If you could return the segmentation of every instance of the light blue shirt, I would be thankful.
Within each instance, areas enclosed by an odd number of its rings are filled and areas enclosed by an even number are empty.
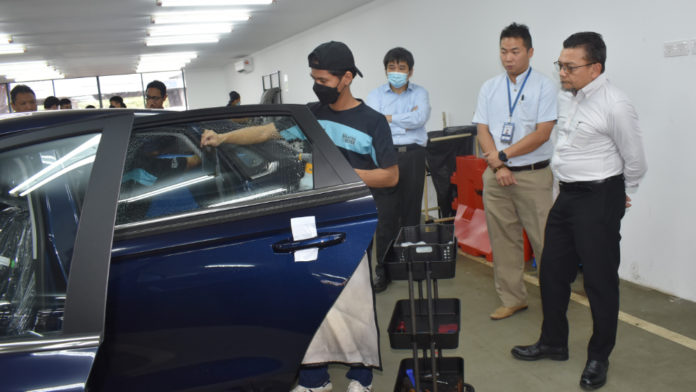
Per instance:
[[[508,101],[507,74],[503,73],[485,82],[481,88],[478,99],[477,108],[472,122],[488,125],[490,133],[498,151],[502,150],[517,142],[527,135],[535,131],[537,123],[557,120],[557,98],[558,90],[551,80],[539,72],[531,68],[527,71],[517,76],[516,83],[510,82],[510,97],[513,104],[528,72],[531,72],[513,112],[512,119],[515,128],[511,145],[502,143],[501,139],[504,123],[509,121],[510,107]],[[506,164],[510,166],[522,166],[550,159],[553,153],[553,143],[549,140],[534,151],[523,155],[511,158]]]
[[[366,103],[375,110],[385,115],[391,115],[393,120],[389,123],[391,131],[394,146],[413,144],[418,144],[425,147],[427,143],[427,134],[425,125],[429,118],[431,109],[429,102],[429,94],[424,88],[413,83],[409,82],[405,91],[400,94],[393,93],[388,83],[380,86],[373,90],[366,99]],[[417,111],[412,109],[417,106]]]

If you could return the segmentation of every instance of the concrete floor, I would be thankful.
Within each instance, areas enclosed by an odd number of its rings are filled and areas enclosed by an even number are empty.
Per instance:
[[[564,362],[545,360],[530,362],[515,360],[509,352],[514,345],[535,343],[539,335],[542,316],[539,289],[534,283],[536,271],[528,272],[529,309],[504,320],[492,321],[488,316],[499,304],[493,285],[493,270],[484,260],[459,254],[455,279],[439,280],[440,298],[459,298],[461,302],[461,326],[458,349],[443,351],[445,357],[455,356],[464,358],[465,381],[481,391],[581,391],[578,382],[586,360],[586,346],[590,336],[592,322],[589,308],[583,304],[582,275],[578,275],[574,288],[576,301],[571,301],[568,312],[571,329],[569,345],[570,359]],[[601,391],[696,391],[696,304],[622,281],[621,286],[621,310],[626,321],[619,322],[617,344],[610,359],[608,381]],[[374,372],[373,388],[378,392],[394,390],[397,370],[402,359],[410,357],[412,351],[391,349],[386,331],[396,300],[408,299],[408,286],[406,281],[396,281],[384,292],[377,295],[377,307],[383,370]],[[347,385],[345,365],[330,365],[330,372],[335,391],[344,391]],[[638,323],[645,328],[635,327]]]

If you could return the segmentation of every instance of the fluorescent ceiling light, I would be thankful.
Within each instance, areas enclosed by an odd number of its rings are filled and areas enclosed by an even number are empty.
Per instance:
[[[13,42],[13,40],[11,36],[6,34],[0,34],[0,42],[4,42],[11,43]]]
[[[14,54],[23,53],[27,50],[26,49],[23,45],[11,44],[0,44],[0,54]]]
[[[165,7],[177,7],[212,6],[229,6],[252,5],[264,5],[271,4],[274,0],[158,0],[158,5]]]
[[[168,53],[151,54],[141,55],[139,64],[137,68],[137,72],[149,72],[158,71],[177,70],[182,68],[193,59],[197,57],[197,52],[170,52]]]
[[[16,82],[20,82],[37,81],[55,79],[62,79],[66,76],[58,72],[54,71],[54,72],[39,73],[37,72],[25,73],[21,73],[6,75],[7,79],[12,79]]]
[[[0,63],[0,75],[4,75],[6,79],[13,79],[17,82],[40,80],[55,79],[63,78],[64,76],[54,68],[49,66],[45,61],[27,61],[29,62]]]
[[[214,34],[200,34],[198,35],[170,36],[160,37],[150,37],[146,39],[146,45],[149,46],[178,45],[187,44],[217,43],[219,40],[219,36]]]
[[[220,34],[231,33],[233,25],[229,23],[215,23],[213,24],[197,24],[175,25],[158,25],[149,28],[148,33],[150,37],[187,35],[198,34]]]
[[[48,68],[48,65],[46,61],[28,61],[24,62],[0,63],[0,74],[4,71],[29,70],[32,69],[41,69]]]
[[[180,12],[176,12],[157,14],[152,17],[152,22],[155,24],[180,24],[203,23],[212,23],[225,22],[244,21],[248,20],[250,17],[248,10],[221,10],[216,11],[202,11]]]

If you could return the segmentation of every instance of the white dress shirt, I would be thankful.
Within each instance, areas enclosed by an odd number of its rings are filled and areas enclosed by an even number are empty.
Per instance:
[[[513,139],[511,144],[502,143],[500,139],[505,121],[509,121],[510,113],[510,106],[508,101],[507,74],[503,73],[485,82],[481,88],[479,93],[476,111],[472,123],[486,124],[498,151],[502,150],[519,141],[527,135],[535,131],[537,124],[557,120],[557,88],[549,78],[530,67],[527,71],[517,76],[515,82],[510,81],[510,98],[513,103],[519,92],[520,96],[512,116],[512,121],[515,125]],[[506,165],[511,166],[524,166],[550,159],[553,151],[552,141],[548,140],[532,152],[522,155],[510,158]],[[520,90],[529,71],[529,78],[520,93]]]
[[[552,167],[554,174],[559,181],[567,182],[599,180],[624,173],[627,194],[636,190],[647,169],[640,127],[635,109],[625,94],[610,83],[603,73],[574,95],[570,92],[560,92],[558,100],[557,138],[552,161]]]

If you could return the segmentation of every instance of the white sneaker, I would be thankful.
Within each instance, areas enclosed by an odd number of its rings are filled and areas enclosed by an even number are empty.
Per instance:
[[[297,385],[295,388],[290,391],[293,392],[331,392],[333,387],[330,381],[327,381],[325,384],[319,387],[312,388],[308,388],[301,385]]]
[[[371,383],[369,386],[364,386],[359,382],[355,380],[354,380],[349,383],[347,390],[347,392],[372,392],[372,387]]]

